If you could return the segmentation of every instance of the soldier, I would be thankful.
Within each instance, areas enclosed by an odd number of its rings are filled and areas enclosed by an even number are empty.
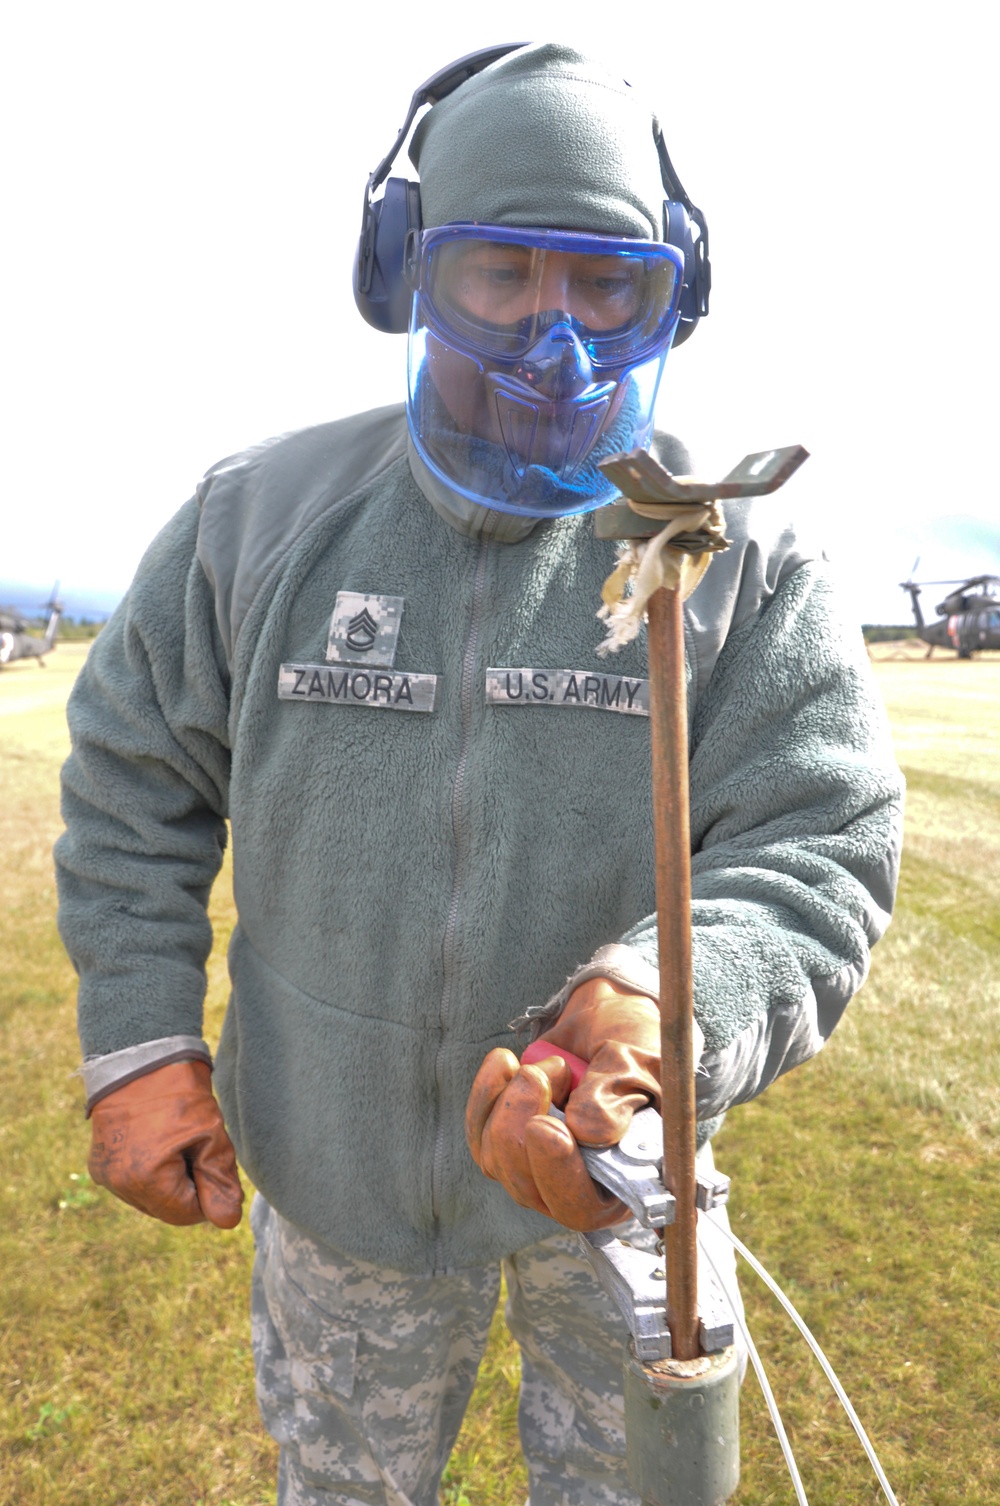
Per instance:
[[[408,402],[276,439],[216,465],[145,555],[128,597],[95,644],[70,703],[74,748],[64,774],[66,833],[58,844],[62,935],[77,967],[94,1180],[165,1222],[238,1224],[242,1200],[234,1148],[255,1185],[254,1344],[262,1415],[281,1446],[279,1502],[432,1503],[473,1385],[505,1264],[510,1324],[522,1350],[521,1431],[534,1505],[627,1503],[620,1384],[624,1326],[565,1231],[622,1223],[626,1210],[589,1181],[578,1145],[615,1143],[638,1105],[660,1100],[646,653],[643,635],[606,660],[595,612],[615,547],[596,538],[587,514],[614,496],[595,463],[606,454],[650,444],[675,473],[691,469],[680,441],[653,433],[653,407],[665,358],[707,308],[707,234],[671,167],[657,122],[627,84],[565,46],[535,45],[465,59],[432,81],[410,151],[421,185],[395,182],[366,218],[355,281],[360,305],[384,329],[410,324]],[[826,566],[763,506],[726,510],[732,542],[687,603],[698,1121],[704,1161],[720,1115],[820,1048],[863,976],[892,904],[902,791],[859,635],[841,622]],[[200,1030],[210,932],[205,909],[230,822],[239,920],[229,953],[233,990],[214,1067]],[[518,1070],[509,1021],[591,1062],[575,1092],[558,1060]],[[566,1126],[546,1117],[551,1098],[566,1105]]]

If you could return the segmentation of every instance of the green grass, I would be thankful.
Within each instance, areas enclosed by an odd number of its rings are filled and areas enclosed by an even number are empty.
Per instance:
[[[74,1033],[74,976],[55,933],[51,845],[59,830],[56,776],[67,747],[63,704],[86,647],[66,644],[45,669],[18,663],[0,675],[0,813],[8,875],[0,918],[0,955],[11,960],[0,982],[0,1340],[0,1506],[227,1506],[260,1506],[273,1499],[275,1447],[261,1429],[255,1407],[247,1316],[251,1243],[247,1225],[226,1236],[213,1229],[174,1230],[137,1215],[85,1179],[89,1132],[83,1120]],[[213,958],[209,1031],[217,1036],[224,999],[224,946],[233,922],[228,883],[220,883],[212,902],[219,943]]]
[[[886,658],[876,662],[911,791],[900,908],[868,982],[824,1054],[730,1116],[717,1141],[717,1161],[733,1178],[733,1226],[785,1287],[825,1346],[876,1444],[903,1506],[963,1506],[1000,1501],[1000,991],[1000,759],[1000,659]],[[0,1506],[260,1506],[273,1499],[274,1448],[257,1419],[248,1335],[249,1231],[174,1230],[140,1217],[88,1183],[73,1017],[74,979],[54,933],[51,843],[57,833],[56,774],[66,747],[62,706],[85,647],[66,643],[45,668],[16,664],[0,675],[0,813],[7,874],[0,923],[0,1285]],[[743,1283],[753,1329],[791,1432],[811,1506],[876,1502],[881,1494],[819,1371],[770,1297],[749,1273]],[[443,1487],[444,1506],[522,1506],[527,1487],[516,1449],[517,1358],[498,1314],[477,1390]],[[744,1388],[740,1506],[790,1502],[792,1492],[754,1380]],[[227,876],[212,897],[218,940],[210,965],[208,1034],[217,1035],[225,998],[225,947],[234,917]]]

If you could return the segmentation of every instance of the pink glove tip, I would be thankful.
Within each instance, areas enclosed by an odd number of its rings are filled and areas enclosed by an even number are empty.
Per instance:
[[[540,1039],[530,1044],[523,1053],[521,1059],[521,1065],[530,1065],[555,1056],[562,1058],[570,1069],[571,1075],[571,1091],[575,1091],[589,1067],[589,1063],[563,1048],[554,1045],[544,1039]]]

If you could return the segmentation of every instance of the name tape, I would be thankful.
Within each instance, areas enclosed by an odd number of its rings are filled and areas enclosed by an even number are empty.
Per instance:
[[[403,711],[432,712],[436,707],[438,676],[433,674],[395,672],[375,669],[349,669],[327,665],[286,663],[279,666],[278,697],[285,700],[345,705],[364,705]]]
[[[551,705],[589,707],[633,715],[649,716],[649,683],[647,679],[637,679],[601,673],[563,669],[509,668],[488,667],[486,673],[486,701],[496,705]]]

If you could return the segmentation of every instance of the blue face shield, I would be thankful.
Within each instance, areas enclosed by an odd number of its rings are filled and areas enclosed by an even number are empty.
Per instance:
[[[408,272],[414,291],[409,343],[408,423],[419,457],[446,487],[483,506],[530,517],[549,518],[595,509],[617,494],[596,466],[599,458],[650,443],[658,384],[677,324],[684,260],[672,246],[610,236],[472,225],[448,225],[424,231],[415,243]]]

